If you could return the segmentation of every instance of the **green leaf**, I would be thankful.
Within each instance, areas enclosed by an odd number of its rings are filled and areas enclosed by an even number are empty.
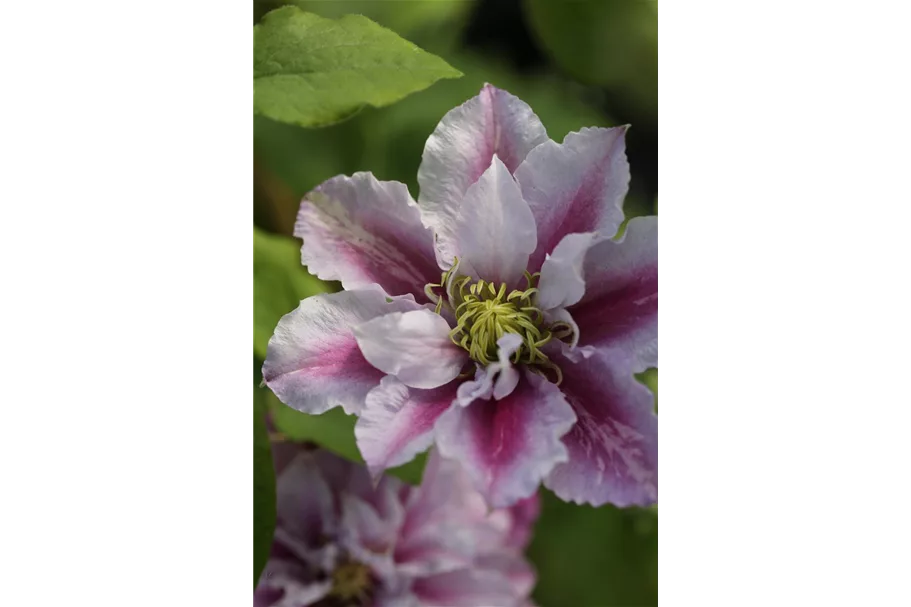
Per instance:
[[[391,104],[444,78],[457,78],[462,74],[437,56],[426,52],[392,32],[360,15],[347,15],[338,20],[326,19],[291,6],[285,6],[266,14],[260,24],[254,26],[254,110],[273,119],[306,127],[322,126],[341,121],[357,113],[366,105],[379,107]]]
[[[346,415],[339,406],[319,415],[312,415],[300,412],[272,399],[270,394],[272,418],[276,428],[285,438],[297,442],[313,442],[351,461],[364,462],[355,443],[354,428],[357,417]]]
[[[253,523],[254,541],[254,589],[268,559],[271,547],[276,517],[275,475],[273,466],[269,436],[265,418],[266,408],[261,389],[254,387],[254,452],[253,456],[254,466],[254,519]]]
[[[266,348],[277,324],[281,317],[297,308],[301,300],[310,296],[333,290],[333,286],[318,279],[307,272],[300,264],[300,241],[267,233],[254,227],[254,354],[262,359],[266,357]]]
[[[274,402],[270,408],[276,429],[288,439],[298,442],[312,442],[350,461],[363,464],[363,460],[356,444],[354,432],[356,417],[346,415],[341,408],[336,408],[319,415],[311,415],[299,412],[282,404],[269,395]],[[427,456],[422,454],[412,461],[397,468],[388,470],[387,473],[413,484],[419,484]]]
[[[270,408],[273,422],[277,430],[287,439],[298,442],[312,442],[348,460],[363,464],[363,459],[356,444],[354,432],[357,417],[346,415],[339,406],[320,415],[311,415],[303,413],[282,404],[269,392]],[[388,470],[387,473],[397,477],[411,484],[419,484],[425,463],[426,456],[420,455],[415,460],[397,468]]]
[[[658,53],[657,0],[611,0],[560,2],[549,0],[525,0],[525,12],[536,36],[562,69],[582,82],[610,87],[614,95],[623,96],[642,111],[657,114]]]
[[[406,482],[413,485],[420,485],[424,469],[429,451],[418,455],[410,462],[396,468],[388,469],[387,474],[397,477]]]
[[[463,26],[473,8],[472,3],[464,0],[413,0],[408,3],[407,10],[402,10],[401,3],[375,0],[333,0],[329,3],[325,0],[283,0],[281,4],[292,4],[306,11],[315,13],[323,17],[336,19],[347,14],[355,14],[362,15],[418,44],[425,49],[439,54],[440,50],[449,50],[460,41]]]

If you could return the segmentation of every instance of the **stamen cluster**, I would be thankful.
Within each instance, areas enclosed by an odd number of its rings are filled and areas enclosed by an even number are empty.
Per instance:
[[[553,369],[560,380],[561,372],[540,349],[554,339],[562,339],[571,335],[572,329],[568,324],[561,322],[547,324],[543,310],[536,306],[537,284],[540,274],[525,272],[526,290],[509,290],[505,283],[498,284],[465,276],[452,277],[451,269],[443,273],[439,284],[429,284],[425,286],[425,294],[436,304],[435,311],[440,314],[445,305],[456,318],[456,326],[449,333],[452,342],[469,352],[471,359],[483,365],[487,365],[498,360],[497,342],[504,334],[511,333],[521,336],[523,341],[512,357],[512,363]],[[437,295],[436,289],[442,289],[444,293]]]

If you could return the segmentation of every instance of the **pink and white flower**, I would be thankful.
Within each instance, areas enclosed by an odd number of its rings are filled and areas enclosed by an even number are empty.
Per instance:
[[[633,375],[657,364],[657,217],[633,218],[621,239],[612,240],[623,220],[622,205],[630,179],[624,140],[626,127],[585,129],[568,134],[561,143],[552,142],[528,104],[488,84],[479,95],[447,113],[427,142],[418,175],[421,191],[416,203],[402,183],[378,181],[370,172],[336,177],[320,185],[302,201],[295,234],[303,239],[302,262],[321,279],[342,281],[345,292],[309,298],[279,322],[262,372],[267,384],[285,404],[314,415],[336,406],[359,417],[355,432],[360,449],[373,474],[403,464],[435,443],[444,457],[458,459],[492,507],[508,506],[533,494],[541,482],[564,500],[594,504],[645,505],[657,502],[657,422],[651,394]]]
[[[375,487],[366,469],[321,450],[308,450],[292,445],[279,445],[276,450],[277,488],[277,522],[271,555],[254,592],[254,607],[355,606],[396,607],[474,607],[479,605],[526,606],[535,581],[534,570],[522,555],[538,512],[537,495],[512,508],[490,511],[457,464],[434,455],[429,458],[422,484],[416,488],[389,477],[381,478]]]

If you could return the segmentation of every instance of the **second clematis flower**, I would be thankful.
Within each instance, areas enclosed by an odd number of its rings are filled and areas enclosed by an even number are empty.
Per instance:
[[[643,505],[657,503],[657,422],[651,394],[633,375],[657,364],[657,217],[632,218],[621,240],[613,240],[624,218],[622,208],[630,177],[624,142],[626,128],[588,128],[568,134],[561,145],[547,138],[544,127],[528,105],[507,92],[486,84],[480,94],[446,114],[427,142],[418,175],[420,198],[414,201],[403,183],[378,181],[370,172],[334,177],[303,199],[294,235],[303,238],[302,261],[318,278],[342,281],[344,292],[311,297],[281,320],[270,342],[263,373],[266,383],[286,405],[316,415],[336,406],[359,417],[355,430],[358,445],[373,475],[404,463],[435,443],[443,457],[459,460],[491,507],[506,507],[533,494],[541,482],[564,500],[590,504]]]
[[[535,570],[522,554],[529,541],[539,512],[539,500],[536,495],[508,509],[488,510],[481,496],[472,489],[458,464],[430,455],[421,485],[414,487],[387,476],[372,482],[365,468],[326,452],[292,444],[273,445],[277,478],[277,520],[270,558],[254,591],[254,607],[529,607],[529,595],[535,583]]]

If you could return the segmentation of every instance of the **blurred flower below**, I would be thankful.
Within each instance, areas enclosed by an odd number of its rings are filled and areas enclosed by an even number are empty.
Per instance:
[[[457,464],[431,453],[422,484],[416,488],[386,476],[374,485],[366,469],[325,451],[290,443],[278,443],[273,449],[277,479],[277,521],[271,555],[254,593],[254,607],[428,607],[497,605],[505,607],[527,605],[536,578],[533,570],[522,554],[540,510],[537,495],[509,509],[490,511]]]

